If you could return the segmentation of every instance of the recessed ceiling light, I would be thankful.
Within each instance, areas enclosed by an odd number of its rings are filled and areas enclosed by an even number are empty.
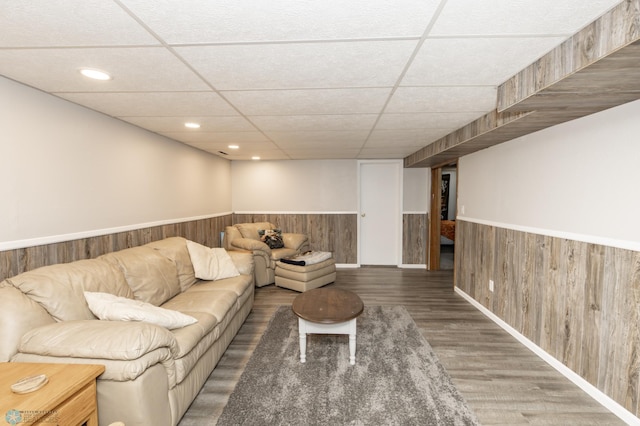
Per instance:
[[[260,160],[260,157],[258,156],[254,156],[253,155],[252,160]]]
[[[78,71],[84,76],[95,80],[99,80],[104,81],[111,80],[112,78],[110,74],[104,71],[96,69],[88,68],[82,68]]]
[[[192,122],[188,122],[184,124],[186,128],[197,129],[201,127],[199,123]]]
[[[228,145],[228,148],[233,149],[239,149],[239,146],[237,145]]]

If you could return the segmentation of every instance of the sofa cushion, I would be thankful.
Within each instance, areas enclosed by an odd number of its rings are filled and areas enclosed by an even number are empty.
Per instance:
[[[245,275],[239,275],[235,277],[223,280],[215,281],[200,281],[190,289],[190,293],[206,292],[213,290],[227,290],[232,291],[239,297],[246,293],[247,289],[253,286],[253,280],[251,276]]]
[[[186,243],[194,270],[196,278],[207,280],[218,280],[238,276],[239,273],[232,260],[224,248],[210,248],[188,240]]]
[[[181,358],[188,354],[203,338],[214,330],[218,324],[216,317],[211,314],[202,312],[192,312],[188,313],[199,321],[198,322],[183,328],[172,330],[172,332],[178,344],[179,350],[175,357],[176,359]],[[214,335],[215,339],[219,337],[218,335]]]
[[[153,248],[145,246],[141,246],[110,253],[97,258],[106,261],[120,268],[133,292],[135,299],[143,301],[158,306],[181,291],[178,279],[178,273],[176,265],[169,259]]]
[[[84,295],[92,312],[101,320],[120,321],[136,321],[152,323],[170,329],[175,329],[184,327],[196,323],[197,319],[177,311],[161,308],[142,301],[115,296],[107,293],[91,292],[85,292]]]
[[[234,225],[240,232],[243,238],[247,238],[256,240],[260,240],[259,230],[274,229],[274,225],[269,222],[258,222],[254,223],[243,223]]]
[[[146,244],[146,246],[150,247],[159,252],[164,256],[172,260],[175,264],[177,269],[180,286],[183,292],[197,281],[186,244],[187,240],[181,237],[172,237]]]
[[[229,311],[233,310],[236,304],[237,295],[233,291],[221,289],[222,290],[213,289],[206,292],[196,292],[192,291],[197,285],[187,291],[176,296],[162,305],[163,308],[170,309],[192,315],[197,312],[207,313],[213,315],[219,323],[227,315]]]
[[[95,319],[87,304],[83,294],[84,290],[109,292],[119,296],[133,297],[131,290],[127,285],[124,276],[121,271],[105,262],[94,260],[81,260],[65,264],[56,264],[35,269],[10,278],[8,282],[45,308],[49,314],[58,321],[64,321],[90,319]]]

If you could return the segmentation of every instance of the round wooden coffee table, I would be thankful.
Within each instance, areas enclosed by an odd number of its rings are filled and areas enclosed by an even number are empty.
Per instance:
[[[300,360],[303,364],[306,360],[306,334],[349,334],[350,365],[355,365],[356,335],[356,319],[363,312],[364,304],[357,294],[349,291],[335,288],[319,288],[302,293],[294,299],[292,306],[293,311],[299,319],[300,353]]]

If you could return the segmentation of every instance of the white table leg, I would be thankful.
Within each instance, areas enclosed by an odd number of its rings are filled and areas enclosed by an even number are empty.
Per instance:
[[[301,363],[305,363],[306,359],[306,346],[307,334],[330,334],[349,335],[349,351],[350,355],[349,360],[351,365],[355,365],[356,339],[356,333],[357,325],[355,319],[340,323],[325,324],[319,323],[308,322],[302,318],[298,318],[299,326],[300,360]]]
[[[350,364],[355,365],[356,340],[356,319],[354,319],[350,321],[349,328],[349,342],[350,360]]]
[[[301,318],[299,318],[299,334],[300,356],[300,362],[305,364],[306,360],[306,321]]]

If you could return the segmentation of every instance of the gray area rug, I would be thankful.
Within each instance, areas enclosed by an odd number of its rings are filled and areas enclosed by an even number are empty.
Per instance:
[[[367,306],[357,322],[356,366],[349,365],[348,335],[307,335],[307,360],[305,364],[300,363],[297,319],[289,306],[282,306],[275,313],[245,369],[218,422],[218,426],[237,425],[475,425],[479,423],[405,308],[401,306]]]

